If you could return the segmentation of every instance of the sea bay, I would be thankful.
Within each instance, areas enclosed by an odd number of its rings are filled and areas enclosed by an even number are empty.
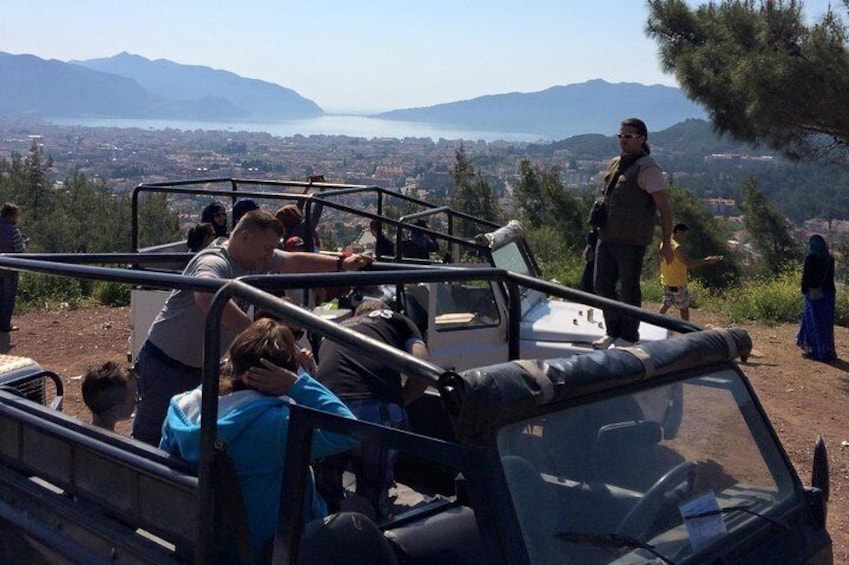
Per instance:
[[[188,131],[232,131],[263,132],[280,137],[323,135],[337,135],[367,138],[429,138],[435,141],[442,139],[450,140],[534,142],[548,140],[543,135],[522,133],[466,130],[446,125],[380,119],[362,115],[327,114],[314,118],[273,122],[230,121],[222,122],[150,119],[100,118],[58,118],[46,120],[57,125],[77,125],[89,127],[122,128],[135,128],[157,130],[174,129]]]

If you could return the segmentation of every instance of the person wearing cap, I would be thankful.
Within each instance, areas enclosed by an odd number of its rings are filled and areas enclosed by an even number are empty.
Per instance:
[[[232,212],[233,216],[233,228],[235,228],[241,219],[246,213],[259,209],[259,205],[252,199],[241,199],[234,204]]]
[[[302,238],[297,236],[293,236],[286,239],[284,246],[285,250],[290,252],[295,251],[303,251],[304,247],[304,242]]]
[[[607,219],[599,229],[595,257],[594,287],[598,295],[618,300],[634,306],[641,306],[640,279],[646,250],[653,241],[658,212],[662,231],[661,252],[662,262],[671,263],[674,257],[672,242],[672,216],[662,171],[650,154],[646,124],[638,118],[629,118],[621,122],[618,136],[620,155],[612,159],[604,175],[604,199],[607,206]],[[592,344],[594,348],[604,349],[612,345],[627,346],[639,341],[639,320],[605,309],[604,314],[606,334]],[[617,284],[621,285],[621,292],[617,292]]]
[[[225,206],[220,201],[214,201],[203,209],[201,217],[201,223],[208,223],[212,225],[214,232],[214,237],[227,237],[229,234],[227,227],[227,214]]]
[[[664,293],[663,303],[659,313],[664,315],[671,306],[675,306],[679,311],[682,320],[689,320],[689,308],[691,304],[691,297],[687,287],[688,281],[688,271],[693,268],[713,264],[723,259],[721,255],[709,256],[699,259],[690,259],[682,245],[686,239],[689,228],[685,223],[678,223],[673,228],[672,248],[675,256],[671,263],[661,260],[660,272],[661,282]]]
[[[302,210],[295,204],[287,204],[279,208],[274,214],[280,222],[284,225],[286,230],[285,237],[287,241],[293,237],[297,237],[301,239],[304,246],[307,240],[306,225]],[[312,251],[319,251],[321,242],[317,230],[313,229],[312,245]]]
[[[138,355],[138,384],[140,399],[133,427],[133,437],[157,446],[169,400],[175,395],[198,386],[202,377],[204,331],[206,316],[214,295],[210,292],[194,292],[190,290],[174,290],[149,329],[147,338]],[[269,211],[259,209],[247,213],[237,225],[229,239],[219,238],[194,256],[183,271],[184,276],[219,279],[233,279],[247,275],[270,273],[301,273],[358,270],[371,264],[372,258],[362,255],[344,257],[312,253],[288,252],[278,249],[279,241],[285,229]],[[231,300],[224,308],[221,320],[220,351],[218,356],[223,357],[234,336],[249,326],[251,321],[246,312],[247,305]]]

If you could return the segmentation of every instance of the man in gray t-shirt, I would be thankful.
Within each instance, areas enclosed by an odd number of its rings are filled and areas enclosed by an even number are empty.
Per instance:
[[[161,428],[171,397],[200,385],[203,356],[203,338],[206,315],[213,297],[212,293],[175,290],[168,298],[162,310],[153,323],[138,358],[138,387],[140,400],[133,426],[133,437],[158,446]],[[246,214],[234,229],[229,240],[221,238],[197,254],[184,269],[183,275],[209,278],[232,279],[246,275],[278,272],[297,273],[360,269],[370,264],[371,259],[362,255],[355,255],[345,258],[313,253],[290,253],[278,249],[280,237],[286,232],[284,226],[268,211],[260,209]],[[232,300],[226,306],[222,315],[221,350],[222,356],[234,337],[250,325],[251,320],[239,304]]]

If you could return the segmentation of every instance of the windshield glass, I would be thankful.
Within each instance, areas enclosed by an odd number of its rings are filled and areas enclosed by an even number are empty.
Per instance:
[[[589,562],[612,562],[633,551],[645,559],[659,556],[675,561],[735,534],[743,528],[777,521],[775,508],[794,495],[794,482],[785,462],[737,373],[730,370],[575,407],[508,426],[499,433],[498,446],[525,542],[534,563]]]
[[[491,251],[494,266],[505,270],[532,277],[539,277],[537,273],[528,259],[523,253],[517,242],[513,241],[501,247]],[[524,317],[530,309],[546,296],[538,291],[525,288],[522,288],[522,316]]]

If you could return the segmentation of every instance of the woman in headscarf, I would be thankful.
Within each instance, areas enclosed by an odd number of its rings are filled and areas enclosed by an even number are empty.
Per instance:
[[[208,223],[212,224],[216,238],[221,237],[228,237],[227,220],[227,215],[225,206],[220,201],[214,201],[205,207],[202,212],[201,223]]]
[[[802,321],[797,337],[797,344],[803,351],[803,356],[822,361],[832,361],[837,359],[834,342],[835,287],[834,282],[834,261],[822,236],[814,235],[809,238],[803,269],[801,288],[804,298],[804,307]]]

